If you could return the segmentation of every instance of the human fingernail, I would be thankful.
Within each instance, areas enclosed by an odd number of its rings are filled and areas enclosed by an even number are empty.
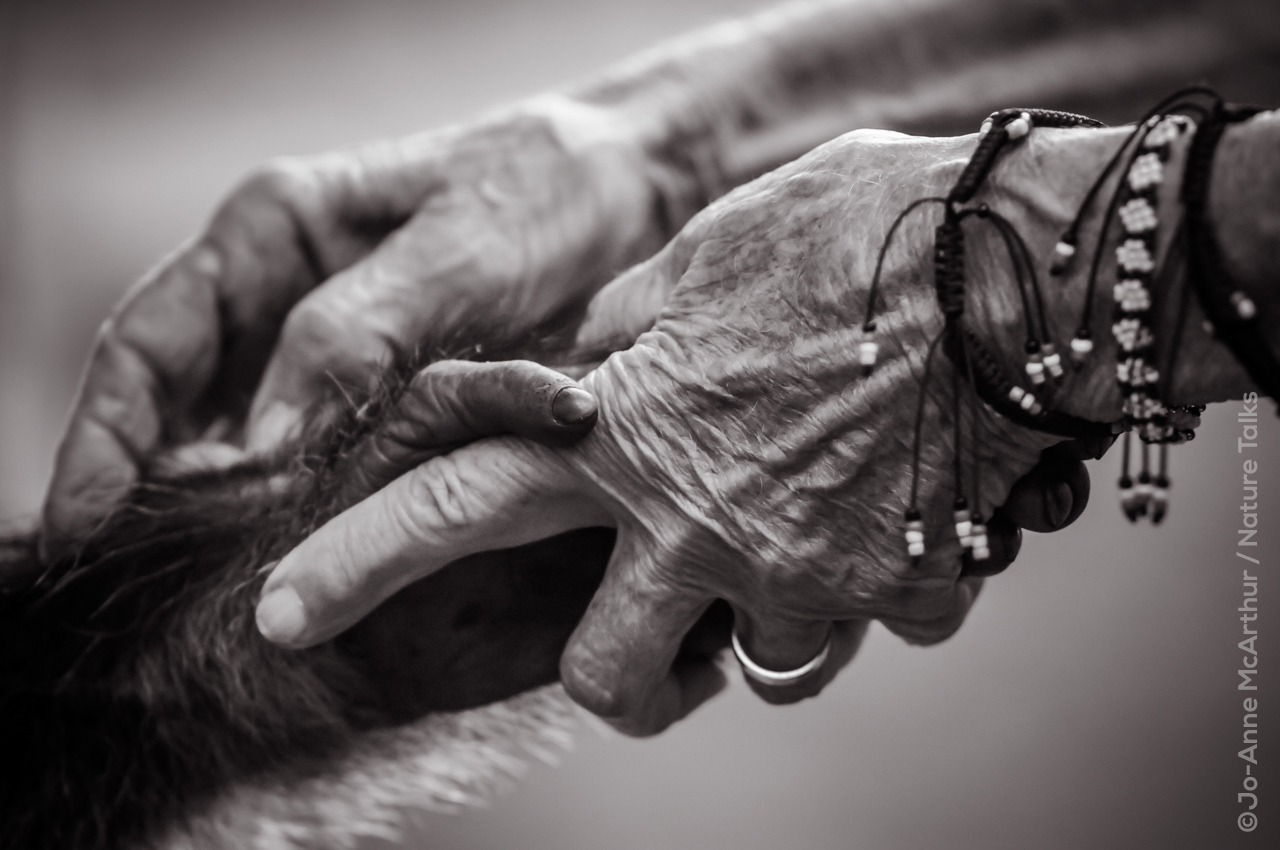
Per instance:
[[[578,425],[593,419],[597,416],[598,412],[597,402],[593,395],[580,388],[572,386],[567,386],[559,389],[552,402],[552,414],[556,421],[563,425]]]
[[[1074,498],[1071,488],[1066,482],[1059,482],[1044,490],[1044,501],[1045,519],[1051,529],[1058,529],[1064,524],[1072,509]]]
[[[301,635],[307,624],[306,614],[301,599],[293,588],[286,585],[268,592],[259,602],[256,611],[256,623],[261,634],[274,643],[291,643]]]

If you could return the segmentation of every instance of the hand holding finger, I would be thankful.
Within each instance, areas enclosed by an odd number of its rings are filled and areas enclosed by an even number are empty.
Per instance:
[[[503,361],[488,363],[450,360],[433,363],[416,374],[375,431],[359,445],[347,463],[353,490],[359,490],[359,498],[368,495],[415,466],[463,444],[485,437],[509,434],[524,437],[546,445],[563,446],[582,438],[594,426],[598,411],[596,400],[577,382],[553,370],[530,361]]]
[[[581,484],[549,450],[512,438],[499,438],[475,443],[417,466],[365,500],[332,519],[282,559],[267,580],[256,612],[259,629],[271,641],[297,647],[323,642],[349,627],[398,589],[466,555],[485,550],[513,547],[577,528],[612,524],[612,518],[585,494]]]
[[[672,586],[664,581],[657,546],[641,531],[633,528],[622,528],[604,579],[565,650],[561,662],[561,679],[572,699],[626,734],[640,736],[659,733],[720,691],[725,685],[724,675],[714,660],[694,657],[678,658],[683,639],[711,603],[711,596],[694,588]]]
[[[1002,509],[1003,513],[1017,525],[1028,530],[1045,533],[1062,529],[1074,522],[1082,513],[1087,504],[1090,491],[1090,479],[1083,464],[1075,455],[1079,451],[1068,442],[1045,449],[1035,467],[1015,483]]]

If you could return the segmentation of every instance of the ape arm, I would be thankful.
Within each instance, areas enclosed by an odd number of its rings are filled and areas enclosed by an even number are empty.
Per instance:
[[[830,0],[782,6],[750,18],[700,31],[641,55],[569,93],[589,103],[621,108],[659,159],[676,160],[694,175],[694,207],[853,128],[881,127],[935,135],[973,131],[975,118],[997,108],[1025,104],[1087,112],[1109,120],[1124,120],[1163,92],[1206,77],[1241,100],[1275,101],[1280,93],[1280,7],[1251,0],[1129,0]]]

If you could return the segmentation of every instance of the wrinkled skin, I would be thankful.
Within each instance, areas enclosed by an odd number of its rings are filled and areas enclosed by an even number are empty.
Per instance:
[[[606,577],[562,658],[562,680],[577,701],[631,733],[657,732],[713,694],[723,682],[712,664],[672,666],[682,637],[716,597],[732,603],[747,652],[772,669],[791,669],[814,655],[830,632],[834,657],[813,679],[761,694],[780,703],[815,694],[854,653],[869,619],[878,619],[913,643],[936,643],[958,629],[982,584],[978,576],[960,576],[959,546],[949,528],[953,483],[950,410],[950,365],[939,355],[925,418],[918,503],[928,521],[926,558],[913,566],[901,538],[910,480],[912,427],[928,343],[941,329],[927,258],[935,212],[912,219],[886,262],[879,327],[880,362],[872,376],[861,378],[855,360],[870,273],[887,223],[910,199],[945,192],[972,152],[974,137],[932,140],[865,131],[851,134],[732,193],[694,218],[671,245],[600,292],[577,336],[581,356],[635,342],[583,379],[601,403],[598,428],[577,447],[558,452],[511,439],[481,442],[419,467],[333,521],[284,559],[266,585],[265,601],[292,605],[289,623],[258,619],[269,639],[307,645],[339,632],[402,585],[476,549],[513,545],[575,527],[615,524],[620,534]],[[1069,146],[1070,134],[1049,134],[1018,154],[1032,162],[981,196],[1034,235],[1033,248],[1041,249],[1072,212],[1048,187],[1027,193],[1042,157],[1062,164],[1059,182],[1078,195],[1124,133],[1112,131]],[[1057,438],[1018,427],[973,404],[965,389],[964,433],[977,429],[982,453],[981,512],[988,517]],[[995,257],[996,235],[978,231],[970,241],[974,267],[992,271],[969,298],[975,325],[1015,365],[1020,323],[1012,281]],[[1029,482],[1045,514],[1060,522],[1078,513],[1057,485],[1079,478],[1069,450],[1051,458],[1068,472],[1047,490]],[[994,541],[993,560],[1007,564],[1017,540],[1011,524]],[[1064,392],[1104,385],[1106,366],[1073,378]],[[1092,411],[1100,421],[1115,417],[1119,402],[1102,391]],[[1064,286],[1063,303],[1080,295]]]
[[[249,451],[274,447],[337,385],[359,396],[394,351],[441,345],[479,325],[516,336],[583,302],[618,270],[654,253],[693,210],[680,207],[681,176],[653,166],[610,112],[557,96],[543,96],[479,122],[340,153],[274,161],[251,175],[221,204],[204,233],[160,265],[122,301],[99,334],[58,458],[43,517],[44,548],[52,553],[69,547],[133,485],[139,459],[178,447],[191,465],[226,465]],[[668,217],[652,215],[661,205]]]

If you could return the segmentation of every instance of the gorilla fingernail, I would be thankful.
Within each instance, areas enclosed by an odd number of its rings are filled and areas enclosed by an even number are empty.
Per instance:
[[[552,414],[557,423],[564,425],[580,425],[594,420],[598,414],[598,408],[596,400],[593,395],[578,387],[572,386],[567,386],[560,389],[552,400]]]

